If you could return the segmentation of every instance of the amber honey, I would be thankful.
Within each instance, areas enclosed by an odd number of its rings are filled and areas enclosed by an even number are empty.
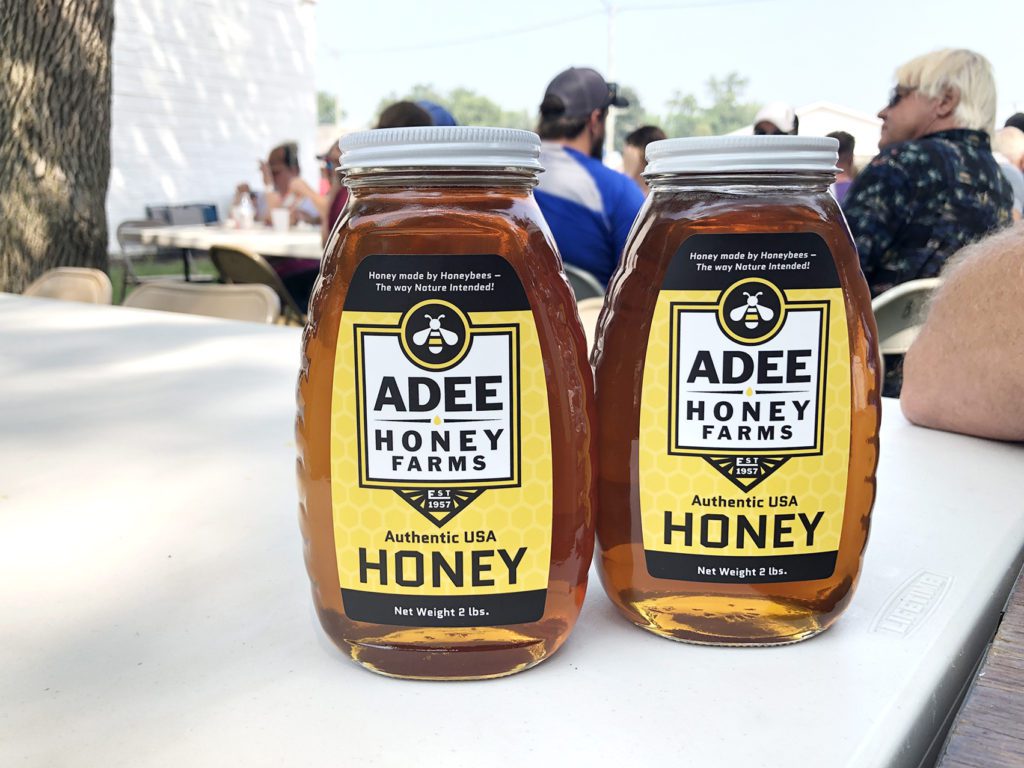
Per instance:
[[[592,550],[595,497],[592,377],[578,315],[554,247],[532,195],[535,180],[536,136],[519,131],[491,133],[492,129],[399,129],[349,149],[406,151],[398,166],[348,160],[351,198],[329,242],[304,337],[297,426],[300,516],[316,610],[328,635],[350,657],[371,670],[392,676],[426,679],[478,679],[524,670],[553,654],[567,638],[582,606]],[[509,133],[512,153],[491,162],[482,152]],[[436,157],[444,149],[447,165]]]
[[[875,332],[868,291],[842,213],[827,187],[832,177],[827,156],[814,167],[786,167],[785,154],[797,142],[833,141],[798,139],[779,147],[762,138],[717,145],[698,142],[689,149],[727,156],[722,169],[708,168],[721,158],[658,170],[658,145],[653,145],[652,196],[642,211],[602,314],[594,353],[601,439],[598,452],[600,575],[606,591],[623,616],[665,637],[699,643],[737,645],[780,644],[809,638],[828,627],[848,605],[858,578],[874,499],[880,410]]]

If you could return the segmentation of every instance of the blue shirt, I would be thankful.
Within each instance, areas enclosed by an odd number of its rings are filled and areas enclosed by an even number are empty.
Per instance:
[[[638,186],[630,178],[603,165],[600,161],[557,143],[544,142],[539,157],[546,171],[539,176],[536,198],[551,230],[563,260],[593,274],[605,286],[618,263],[634,220],[644,201],[644,197]]]

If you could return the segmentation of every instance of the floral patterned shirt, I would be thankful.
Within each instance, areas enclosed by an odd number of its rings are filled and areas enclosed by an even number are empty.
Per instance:
[[[898,143],[884,148],[856,178],[845,199],[843,209],[857,246],[862,267],[873,297],[898,284],[914,279],[938,276],[947,258],[966,244],[1011,223],[1013,192],[991,153],[989,135],[979,130],[955,129],[933,133],[919,139]]]

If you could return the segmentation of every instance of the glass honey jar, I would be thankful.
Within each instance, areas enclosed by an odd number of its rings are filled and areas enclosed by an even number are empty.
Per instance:
[[[674,139],[649,144],[646,176],[652,191],[636,222],[601,315],[594,353],[598,398],[599,572],[608,595],[626,618],[657,634],[688,642],[729,645],[773,645],[806,639],[826,629],[848,605],[859,574],[875,492],[880,403],[876,333],[869,295],[846,222],[829,186],[834,181],[837,141],[830,138],[776,136]]]
[[[582,327],[557,252],[532,192],[539,172],[539,139],[531,132],[495,128],[433,127],[369,131],[342,138],[341,168],[351,195],[326,247],[322,273],[312,295],[298,393],[300,515],[316,609],[327,634],[353,659],[379,674],[418,679],[473,679],[495,677],[526,669],[551,655],[565,641],[581,609],[592,552],[595,503],[593,382]]]

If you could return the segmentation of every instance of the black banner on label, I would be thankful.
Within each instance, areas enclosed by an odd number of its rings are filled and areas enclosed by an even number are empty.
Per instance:
[[[840,286],[832,255],[821,235],[810,233],[772,234],[767,233],[748,234],[694,235],[685,240],[675,254],[665,274],[662,290],[724,290],[743,278],[760,277],[769,280],[782,289],[821,288],[835,288]]]
[[[808,581],[829,578],[834,574],[837,551],[791,555],[756,556],[750,557],[696,555],[645,550],[648,571],[653,577],[673,580],[728,584],[737,583],[762,583]]]
[[[344,311],[395,312],[403,313],[426,298],[452,302],[465,312],[530,310],[530,306],[521,283],[511,264],[498,255],[372,255],[363,260],[355,270],[343,307]]]
[[[342,588],[341,592],[346,616],[351,620],[410,627],[461,627],[494,626],[535,622],[540,620],[544,612],[547,591],[545,589],[497,595],[449,596],[400,595],[377,593]]]

